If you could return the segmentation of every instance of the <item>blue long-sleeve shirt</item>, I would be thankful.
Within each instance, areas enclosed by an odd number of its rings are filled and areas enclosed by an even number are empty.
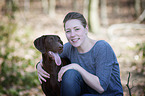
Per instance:
[[[97,96],[121,96],[123,95],[123,91],[120,79],[120,74],[119,65],[115,54],[113,50],[109,44],[105,41],[104,40],[100,40],[96,42],[92,49],[85,53],[79,53],[77,49],[78,48],[73,47],[70,43],[66,43],[64,46],[64,50],[62,54],[60,56],[63,58],[68,58],[71,62],[72,63],[76,63],[80,65],[82,67],[87,71],[97,76],[98,76],[100,83],[104,90],[105,90],[103,94],[100,94],[96,92],[94,93],[99,95]],[[90,89],[90,91],[92,90],[94,89]],[[94,83],[95,85],[95,82]]]

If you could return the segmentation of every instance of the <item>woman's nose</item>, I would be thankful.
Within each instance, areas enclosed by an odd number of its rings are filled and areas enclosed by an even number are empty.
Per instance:
[[[71,33],[71,37],[74,37],[75,36],[75,32],[73,30]]]

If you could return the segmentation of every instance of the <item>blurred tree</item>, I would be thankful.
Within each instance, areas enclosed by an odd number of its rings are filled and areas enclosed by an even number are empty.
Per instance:
[[[5,0],[5,3],[3,4],[5,4],[2,9],[3,9],[4,13],[4,15],[6,15],[10,17],[10,18],[14,18],[14,13],[18,8],[13,0]]]
[[[107,13],[107,0],[101,0],[101,21],[102,25],[107,26],[108,26],[108,22]]]
[[[76,11],[78,10],[78,5],[79,7],[78,3],[79,5],[78,0],[74,0],[72,1],[73,3],[73,10]]]
[[[138,23],[144,22],[142,21],[145,20],[145,9],[140,16],[133,22]]]
[[[141,12],[141,0],[135,0],[135,10],[136,16],[139,16]]]
[[[56,0],[49,0],[49,16],[52,17],[55,15],[56,2]]]
[[[114,5],[113,3],[114,7],[113,9],[115,14],[118,14],[120,9],[119,6],[120,1],[118,0],[114,0]]]
[[[88,23],[90,31],[94,33],[99,33],[100,29],[100,25],[99,16],[99,10],[98,12],[99,8],[99,0],[89,0],[89,4],[88,8],[89,6],[88,11],[88,21],[89,25]]]
[[[46,14],[48,14],[49,11],[48,8],[49,10],[48,5],[48,0],[42,0],[42,2],[43,12]]]
[[[19,2],[21,1],[17,0],[14,0],[14,1],[16,4],[17,5],[21,4]]]
[[[30,0],[24,0],[24,9],[25,11],[29,11],[30,9]]]
[[[84,0],[83,7],[83,12],[84,16],[88,19],[88,10],[89,0]]]

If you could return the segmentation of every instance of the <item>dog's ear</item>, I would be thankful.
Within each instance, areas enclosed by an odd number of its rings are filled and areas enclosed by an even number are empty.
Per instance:
[[[45,36],[40,36],[42,37],[37,38],[34,42],[35,47],[42,53],[45,53],[46,52],[45,43]]]

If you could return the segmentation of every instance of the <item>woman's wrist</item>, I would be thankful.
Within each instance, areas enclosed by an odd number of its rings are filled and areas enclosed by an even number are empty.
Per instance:
[[[81,66],[79,64],[73,63],[71,64],[74,64],[73,69],[74,69],[78,71],[80,70]]]

